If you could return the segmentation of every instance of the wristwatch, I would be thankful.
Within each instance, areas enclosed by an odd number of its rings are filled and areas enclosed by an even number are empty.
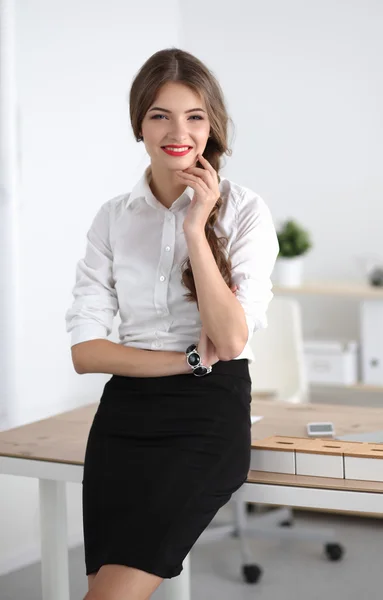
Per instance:
[[[204,366],[201,362],[201,358],[199,353],[198,353],[196,344],[191,344],[186,350],[187,363],[193,370],[193,374],[199,377],[204,376],[212,372],[212,366]]]

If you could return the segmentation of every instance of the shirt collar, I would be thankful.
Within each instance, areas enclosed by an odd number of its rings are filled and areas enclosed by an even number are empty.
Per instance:
[[[151,166],[149,165],[145,170],[142,176],[133,188],[130,194],[126,207],[128,207],[135,200],[141,199],[141,200],[145,199],[148,204],[153,207],[167,210],[155,197],[152,192],[149,185],[151,177]],[[181,202],[181,198],[185,198],[188,204],[191,201],[194,195],[194,188],[187,186],[182,195],[174,201],[170,209],[171,211],[174,207],[178,207]]]

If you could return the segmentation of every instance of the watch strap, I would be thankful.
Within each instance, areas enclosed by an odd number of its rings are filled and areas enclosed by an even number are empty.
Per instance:
[[[193,370],[193,374],[199,377],[204,376],[212,372],[212,366],[206,366],[202,364],[201,357],[198,352],[196,344],[191,344],[186,350],[187,363]]]

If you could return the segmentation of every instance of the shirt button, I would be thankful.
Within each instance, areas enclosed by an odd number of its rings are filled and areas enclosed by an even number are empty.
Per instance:
[[[163,344],[160,342],[155,342],[154,345],[156,348],[161,348]]]
[[[170,251],[170,246],[166,246],[165,250],[168,251]]]
[[[160,277],[160,281],[164,281],[165,280],[165,276],[161,275]]]

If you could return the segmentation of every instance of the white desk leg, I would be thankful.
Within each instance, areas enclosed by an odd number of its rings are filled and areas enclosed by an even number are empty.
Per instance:
[[[70,600],[69,589],[69,577],[67,531],[66,486],[65,482],[43,479],[39,479],[40,501],[40,522],[42,559],[41,563],[42,579],[42,600]]]
[[[190,554],[186,556],[183,562],[183,570],[179,576],[168,580],[164,580],[163,584],[165,588],[165,600],[191,600],[190,587]]]

